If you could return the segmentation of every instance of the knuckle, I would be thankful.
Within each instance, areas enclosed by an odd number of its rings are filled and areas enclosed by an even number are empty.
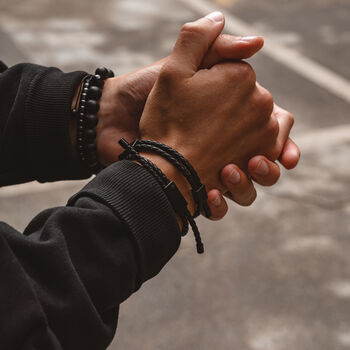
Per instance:
[[[291,127],[295,124],[294,123],[295,119],[293,114],[289,112],[288,111],[286,117]]]
[[[183,25],[180,31],[180,36],[182,39],[183,40],[187,40],[191,41],[195,39],[200,39],[204,38],[204,34],[200,27],[194,23],[190,23],[190,22]]]
[[[294,115],[288,111],[282,109],[278,107],[276,112],[275,110],[274,113],[275,114],[277,118],[278,117],[284,120],[290,128],[291,127],[294,125]]]
[[[267,90],[263,88],[259,88],[260,93],[259,94],[258,102],[259,108],[262,113],[268,117],[270,117],[272,113],[274,105],[274,101],[272,96]]]
[[[273,142],[277,139],[279,132],[279,124],[276,118],[270,118],[268,123],[266,127],[266,132],[271,142]]]
[[[250,85],[255,86],[256,80],[256,76],[255,72],[252,67],[248,63],[244,62],[237,62],[237,68],[238,78],[243,81],[243,80],[249,84]]]
[[[175,81],[178,78],[179,74],[178,69],[174,64],[168,63],[162,69],[159,74],[159,78],[158,78],[161,82],[168,83]]]
[[[270,93],[266,90],[257,86],[256,86],[254,91],[254,95],[252,96],[251,103],[252,109],[254,113],[254,117],[252,120],[254,126],[258,126],[262,128],[265,132],[270,128],[273,130],[276,125],[277,118],[272,118],[273,114],[272,113],[274,104],[273,99]],[[270,119],[274,119],[273,123]],[[269,124],[272,123],[272,125]]]
[[[194,27],[193,23],[189,22],[187,23],[185,23],[182,27],[181,29],[181,33],[185,33],[192,32],[192,31],[195,26]]]

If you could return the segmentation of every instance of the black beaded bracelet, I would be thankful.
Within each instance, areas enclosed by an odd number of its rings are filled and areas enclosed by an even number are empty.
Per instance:
[[[95,173],[99,171],[102,167],[98,160],[97,147],[95,142],[96,136],[96,127],[98,123],[98,113],[100,108],[99,101],[102,95],[102,90],[105,80],[111,77],[115,77],[113,71],[104,67],[99,67],[96,70],[94,75],[88,75],[84,78],[79,92],[78,93],[79,98],[75,108],[73,109],[73,113],[77,118],[77,147],[79,158],[89,169]]]
[[[204,252],[204,248],[197,225],[194,220],[199,214],[202,208],[206,215],[210,216],[210,210],[206,202],[207,196],[205,186],[201,183],[199,178],[194,169],[184,157],[170,147],[155,141],[151,141],[137,140],[130,144],[124,139],[120,139],[119,143],[125,150],[119,157],[119,159],[137,160],[142,165],[153,175],[163,188],[163,189],[174,209],[180,217],[183,223],[183,229],[182,234],[185,235],[188,231],[188,222],[190,223],[196,240],[197,251],[199,254]],[[139,155],[138,151],[146,151],[156,153],[160,155],[174,165],[177,169],[181,171],[192,187],[192,193],[194,200],[197,205],[197,209],[193,217],[187,207],[187,203],[178,189],[174,182],[170,181],[162,172],[158,167],[147,159]]]

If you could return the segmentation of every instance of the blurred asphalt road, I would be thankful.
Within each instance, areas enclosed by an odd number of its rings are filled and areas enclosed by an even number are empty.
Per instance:
[[[259,198],[251,208],[241,208],[233,204],[227,217],[220,222],[199,221],[207,252],[200,257],[195,254],[193,240],[185,237],[178,253],[160,274],[122,305],[117,335],[109,350],[173,350],[177,349],[188,350],[341,350],[350,349],[350,104],[344,96],[349,96],[350,66],[350,4],[348,0],[213,0],[106,0],[98,1],[0,0],[0,56],[10,64],[23,61],[58,66],[64,70],[82,69],[93,71],[96,66],[106,65],[120,74],[150,63],[169,54],[181,24],[199,17],[209,7],[221,8],[233,24],[240,20],[251,32],[267,34],[267,47],[276,47],[287,53],[284,59],[274,60],[268,50],[251,60],[260,83],[271,91],[277,103],[294,113],[296,120],[293,136],[299,143],[302,150],[302,159],[298,168],[283,175],[278,185],[269,189],[258,188]],[[22,230],[36,213],[45,208],[64,204],[71,194],[79,189],[83,182],[53,184],[30,184],[0,189],[0,219]],[[313,63],[297,70],[298,63],[292,60],[294,53]],[[325,76],[329,86],[318,84]],[[320,64],[324,70],[317,70]]]

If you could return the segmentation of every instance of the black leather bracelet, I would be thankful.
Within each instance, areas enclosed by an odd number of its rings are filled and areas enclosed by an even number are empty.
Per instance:
[[[126,159],[131,160],[136,160],[150,172],[156,179],[163,188],[166,195],[173,207],[180,217],[183,223],[182,235],[185,235],[188,231],[188,222],[190,223],[195,237],[197,252],[200,254],[204,252],[204,248],[198,228],[194,219],[196,216],[192,216],[187,207],[187,203],[175,183],[169,180],[158,167],[149,160],[139,155],[138,151],[143,149],[143,141],[137,140],[134,143],[130,144],[124,139],[120,139],[119,143],[125,150],[119,157],[120,160]],[[180,164],[174,164],[179,162],[172,156],[168,157],[164,155],[164,153],[156,151],[156,146],[146,147],[148,151],[153,151],[161,155],[171,163],[177,167],[179,166],[181,170],[179,171],[186,173],[185,178],[189,175],[187,170]],[[194,180],[189,178],[189,182],[192,184]]]
[[[207,193],[205,186],[201,183],[200,179],[197,173],[190,163],[178,152],[170,147],[156,141],[150,140],[137,140],[133,142],[133,147],[138,151],[147,151],[151,152],[156,153],[161,156],[167,160],[177,168],[184,176],[192,187],[192,193],[194,200],[197,205],[197,208],[193,216],[196,217],[203,211],[206,217],[211,217],[211,212],[209,207],[207,203],[208,198]]]
[[[167,197],[172,205],[174,210],[180,217],[183,224],[182,231],[182,236],[185,236],[188,232],[188,221],[185,214],[185,207],[187,207],[187,203],[180,192],[175,184],[167,178],[165,174],[153,163],[148,159],[144,157],[140,156],[133,146],[128,143],[125,139],[121,139],[119,142],[126,151],[119,156],[120,160],[126,159],[131,160],[136,160],[150,172],[156,179],[160,185],[163,189]]]
[[[77,116],[77,147],[79,158],[92,172],[96,173],[103,168],[102,167],[98,160],[97,147],[95,142],[96,136],[96,127],[98,123],[99,101],[102,95],[102,90],[105,80],[111,77],[114,77],[114,72],[104,67],[98,67],[96,70],[94,75],[87,75],[84,79],[82,83],[76,108],[73,109],[74,116]]]

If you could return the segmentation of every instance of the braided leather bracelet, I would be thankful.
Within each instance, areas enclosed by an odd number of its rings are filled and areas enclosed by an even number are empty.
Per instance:
[[[201,183],[197,173],[187,160],[180,154],[169,146],[153,141],[136,140],[131,145],[124,139],[120,139],[119,144],[126,150],[119,157],[119,159],[137,160],[143,166],[153,175],[163,188],[163,189],[174,209],[180,217],[183,223],[183,227],[182,234],[185,235],[188,231],[188,221],[190,224],[194,234],[198,253],[204,253],[204,248],[199,231],[194,219],[197,217],[202,209],[208,217],[211,215],[206,201],[207,197],[205,186]],[[160,155],[176,167],[185,177],[192,187],[192,193],[194,200],[197,205],[197,209],[193,217],[187,207],[187,203],[178,189],[174,182],[170,181],[157,166],[147,159],[139,155],[138,151],[146,151],[156,153]]]
[[[197,204],[197,208],[193,216],[196,217],[200,215],[202,210],[207,218],[211,217],[211,213],[210,209],[207,203],[208,198],[207,193],[205,186],[201,183],[200,179],[197,173],[190,163],[178,152],[170,147],[156,141],[150,140],[137,140],[133,142],[133,147],[138,151],[147,151],[151,152],[156,153],[161,156],[167,160],[177,168],[184,176],[192,187],[192,193],[195,203]]]

